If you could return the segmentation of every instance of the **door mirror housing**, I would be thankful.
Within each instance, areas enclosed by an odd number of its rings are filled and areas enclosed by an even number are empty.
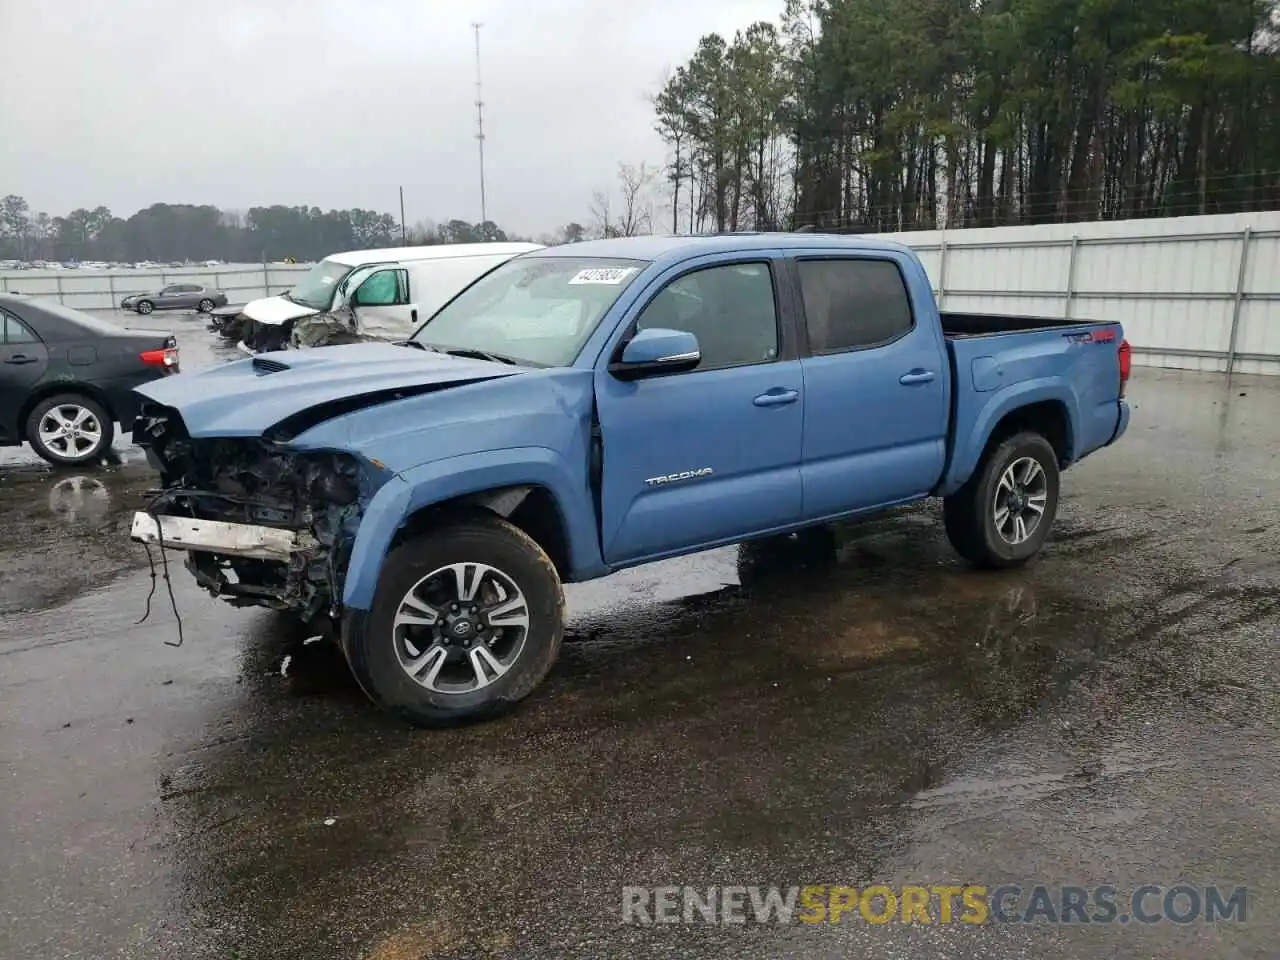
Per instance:
[[[628,380],[660,374],[689,371],[697,367],[701,359],[700,346],[695,335],[686,331],[658,328],[651,328],[637,332],[623,348],[619,357],[609,365],[609,372],[620,379]]]
[[[365,278],[352,294],[349,302],[352,307],[361,306],[389,306],[404,305],[408,303],[408,271],[402,268],[392,268],[377,271]]]

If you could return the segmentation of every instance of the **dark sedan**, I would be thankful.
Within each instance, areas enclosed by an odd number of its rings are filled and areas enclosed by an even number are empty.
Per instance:
[[[97,460],[111,447],[117,422],[131,428],[138,406],[133,387],[179,371],[179,354],[176,339],[168,332],[129,330],[50,300],[13,294],[0,294],[0,447],[29,442],[37,454],[54,465],[75,465]]]
[[[179,283],[169,285],[154,293],[143,293],[127,296],[120,303],[121,309],[134,311],[144,315],[163,310],[195,310],[201,313],[209,313],[216,308],[224,306],[229,302],[226,294],[217,289],[194,284]]]

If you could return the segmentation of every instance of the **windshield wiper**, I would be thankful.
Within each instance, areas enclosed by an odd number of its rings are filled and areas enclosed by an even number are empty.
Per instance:
[[[413,344],[421,349],[457,357],[483,360],[511,365],[521,365],[520,361],[506,356],[476,349],[464,348],[447,348],[424,343],[414,340]]]
[[[451,348],[440,351],[449,355],[464,358],[478,359],[510,365],[520,365],[519,361],[506,356],[476,349],[460,348]]]

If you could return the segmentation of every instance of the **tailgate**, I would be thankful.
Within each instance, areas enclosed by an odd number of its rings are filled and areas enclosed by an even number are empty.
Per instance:
[[[1080,398],[1080,435],[1076,443],[1075,460],[1111,442],[1120,423],[1123,388],[1120,353],[1124,343],[1123,329],[1119,323],[1098,323],[1081,330],[1072,330],[1061,334],[1068,344],[1066,375]]]

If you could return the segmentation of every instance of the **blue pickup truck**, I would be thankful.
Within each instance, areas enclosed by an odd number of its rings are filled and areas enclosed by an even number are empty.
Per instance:
[[[1128,425],[1129,351],[1119,324],[940,312],[920,260],[908,247],[871,238],[812,234],[739,234],[722,236],[609,239],[548,248],[516,257],[473,282],[400,344],[360,344],[263,355],[146,384],[133,435],[161,474],[162,486],[133,520],[132,539],[183,551],[197,583],[234,604],[267,606],[331,624],[354,673],[372,700],[412,723],[427,726],[496,715],[531,693],[557,658],[564,622],[562,583],[597,578],[623,568],[750,539],[777,536],[931,497],[942,497],[946,534],[960,555],[980,567],[1009,567],[1028,561],[1044,544],[1057,509],[1061,470],[1120,437]]]

